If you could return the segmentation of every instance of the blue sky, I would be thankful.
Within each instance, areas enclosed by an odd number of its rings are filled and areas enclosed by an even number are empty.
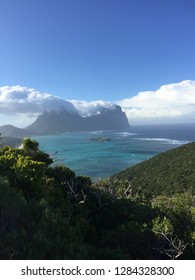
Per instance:
[[[156,91],[164,85],[175,84],[187,80],[193,81],[195,74],[195,0],[27,0],[0,0],[0,87],[18,85],[54,95],[67,100],[84,100],[88,101],[101,100],[114,102],[133,97],[144,91]]]

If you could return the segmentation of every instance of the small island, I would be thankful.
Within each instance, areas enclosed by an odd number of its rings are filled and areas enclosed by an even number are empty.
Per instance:
[[[95,138],[91,138],[91,141],[106,142],[111,141],[111,138],[97,137]]]

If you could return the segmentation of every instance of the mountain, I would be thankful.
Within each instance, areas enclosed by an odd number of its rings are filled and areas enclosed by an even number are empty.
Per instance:
[[[160,154],[152,158],[134,166],[127,169],[119,173],[112,176],[110,180],[126,180],[130,182],[131,186],[131,190],[134,194],[138,194],[144,197],[149,198],[159,195],[163,194],[170,195],[181,192],[190,191],[195,194],[195,142],[190,143],[171,150]]]
[[[101,130],[124,129],[128,129],[129,125],[128,120],[125,114],[117,104],[114,108],[108,109],[102,108],[98,114],[91,116],[83,117],[77,114],[73,114],[63,109],[56,111],[45,112],[37,118],[37,120],[32,124],[25,128],[35,134],[40,134],[44,135],[61,133],[69,131],[86,131]]]
[[[86,117],[83,117],[74,112],[67,111],[65,108],[53,111],[46,111],[37,118],[36,121],[24,129],[19,128],[9,125],[0,126],[0,132],[2,137],[12,137],[19,138],[30,137],[34,135],[44,135],[61,133],[69,131],[86,131],[101,130],[124,129],[128,129],[129,125],[128,120],[125,114],[120,107],[116,105],[111,108],[102,108],[98,114]]]
[[[0,131],[1,135],[3,138],[6,137],[10,137],[21,138],[23,139],[25,137],[32,136],[33,134],[32,132],[28,130],[15,127],[11,125],[3,125],[5,126],[0,126]]]

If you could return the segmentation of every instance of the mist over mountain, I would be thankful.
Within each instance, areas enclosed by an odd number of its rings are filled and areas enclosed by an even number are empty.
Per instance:
[[[36,121],[25,128],[36,134],[40,134],[44,135],[49,134],[54,134],[61,133],[69,131],[86,131],[101,130],[124,129],[128,129],[129,125],[128,120],[125,114],[119,106],[115,105],[110,108],[100,108],[96,115],[88,116],[84,117],[77,114],[73,114],[66,111],[68,110],[63,109],[56,111],[46,111],[36,119]]]

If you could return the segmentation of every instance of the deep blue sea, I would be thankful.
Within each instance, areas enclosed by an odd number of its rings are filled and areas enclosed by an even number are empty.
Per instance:
[[[130,129],[122,131],[103,131],[81,132],[69,132],[58,135],[40,136],[35,138],[40,144],[40,148],[51,155],[51,157],[55,160],[54,165],[62,164],[74,170],[77,175],[87,175],[94,179],[104,178],[127,168],[150,158],[160,153],[180,146],[189,142],[195,141],[195,124],[184,124],[180,125],[158,125],[132,126]],[[98,137],[111,139],[108,141],[93,141],[92,138],[98,138]]]

